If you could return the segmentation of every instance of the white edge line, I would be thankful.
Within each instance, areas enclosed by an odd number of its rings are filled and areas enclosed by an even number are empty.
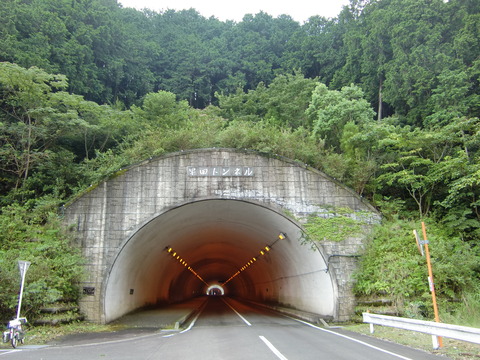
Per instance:
[[[206,300],[202,305],[199,310],[195,317],[191,322],[188,327],[179,333],[180,334],[182,334],[192,329],[192,328],[201,314],[204,310],[206,306],[208,300]],[[172,335],[168,335],[166,336],[163,337],[168,337],[172,336]],[[173,336],[176,335],[175,333]]]
[[[165,335],[161,337],[166,338],[167,338],[175,336],[177,334],[168,334],[170,335]]]
[[[134,341],[151,337],[159,336],[158,332],[154,333],[125,339],[121,339],[101,342],[82,344],[71,345],[51,346],[45,347],[49,349],[52,348],[64,348],[83,347],[87,347],[99,345],[112,344],[125,342]],[[190,330],[193,326],[196,320],[197,320],[204,308],[204,306],[192,321],[187,329],[186,329],[178,333],[183,333]],[[164,335],[161,337],[167,338],[178,334],[170,334],[168,335]],[[13,350],[7,353],[6,354],[17,351],[22,351],[19,349]],[[4,355],[4,354],[0,354],[0,356]]]
[[[248,326],[252,326],[250,322],[244,318],[241,314],[234,309],[226,300],[222,299],[222,301],[226,304],[241,318]]]
[[[272,344],[263,336],[259,336],[259,337],[267,346],[279,359],[284,360],[289,360]]]
[[[190,323],[188,327],[179,333],[181,334],[186,333],[184,332],[190,331],[199,317],[203,311],[203,309],[201,309],[195,317]],[[162,337],[169,337],[175,335],[175,334],[171,335],[167,335]]]
[[[150,334],[134,337],[128,338],[115,340],[100,342],[82,344],[68,345],[50,345],[44,348],[47,349],[57,349],[66,348],[87,347],[99,345],[112,344],[126,342],[134,341],[142,339],[151,337],[155,337],[159,335],[158,333],[152,333],[154,334]]]
[[[8,350],[4,352],[0,353],[0,356],[5,355],[6,355],[17,352],[21,352],[23,350],[19,349],[15,349],[13,350]]]
[[[394,353],[389,351],[370,344],[366,342],[341,334],[325,329],[322,328],[301,320],[288,316],[284,315],[287,317],[296,321],[304,324],[319,330],[350,340],[371,348],[375,349],[381,352],[406,360],[413,360],[413,359]]]

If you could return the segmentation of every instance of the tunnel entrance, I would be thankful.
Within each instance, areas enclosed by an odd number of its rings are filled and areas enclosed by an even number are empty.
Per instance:
[[[109,322],[127,313],[143,306],[178,302],[209,293],[220,293],[220,289],[227,295],[260,302],[272,302],[289,305],[329,317],[335,317],[336,291],[331,272],[326,272],[327,266],[324,254],[317,248],[301,244],[302,234],[301,226],[275,209],[257,203],[239,200],[208,199],[184,204],[173,208],[152,218],[137,229],[130,238],[126,239],[108,272],[105,289],[104,304],[105,321]]]
[[[272,303],[344,321],[348,320],[354,312],[355,304],[352,275],[357,266],[356,262],[373,225],[379,221],[380,215],[355,192],[323,173],[304,164],[276,156],[243,149],[195,149],[149,159],[112,174],[107,181],[94,185],[65,208],[64,221],[75,233],[75,238],[86,260],[86,276],[81,285],[84,295],[79,302],[82,311],[90,321],[105,323],[143,306],[177,302],[206,294],[208,287],[214,283],[223,287],[225,295]],[[313,219],[327,219],[347,217],[359,224],[360,233],[344,235],[344,239],[331,239],[327,232],[304,246],[302,225]]]

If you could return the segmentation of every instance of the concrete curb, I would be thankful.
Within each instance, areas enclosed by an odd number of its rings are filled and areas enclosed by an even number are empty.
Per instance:
[[[268,309],[278,313],[311,323],[323,326],[329,328],[327,321],[332,320],[332,318],[325,318],[318,314],[289,308],[276,305],[269,305],[255,302],[247,300],[242,300],[250,303],[254,305],[259,307]]]
[[[175,327],[174,325],[175,330],[179,330],[186,323],[191,319],[195,317],[196,315],[202,311],[208,300],[209,299],[205,299],[201,304],[201,305],[195,308],[188,313],[183,316],[177,321],[175,323]]]

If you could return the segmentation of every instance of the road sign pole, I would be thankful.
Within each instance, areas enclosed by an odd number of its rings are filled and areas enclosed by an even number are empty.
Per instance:
[[[435,321],[440,322],[435,290],[430,255],[427,237],[425,224],[426,223],[422,222],[422,229],[424,241],[425,250],[425,254],[427,262],[428,272],[429,276],[428,281],[429,279],[430,290],[432,295],[432,299],[434,311]],[[433,347],[436,349],[443,347],[442,337],[433,337]]]
[[[28,268],[31,262],[19,260],[18,263],[21,276],[21,284],[20,288],[19,301],[16,318],[18,319],[20,316],[23,293],[25,278],[26,273]]]

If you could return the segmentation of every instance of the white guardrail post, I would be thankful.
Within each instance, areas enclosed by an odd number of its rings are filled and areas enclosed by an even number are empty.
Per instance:
[[[473,343],[480,344],[480,329],[476,328],[427,321],[405,318],[367,313],[363,313],[363,323],[370,323],[370,330],[373,334],[374,329],[372,325],[378,325],[392,327],[429,334],[433,336],[439,336]],[[436,349],[435,341],[433,347]]]

